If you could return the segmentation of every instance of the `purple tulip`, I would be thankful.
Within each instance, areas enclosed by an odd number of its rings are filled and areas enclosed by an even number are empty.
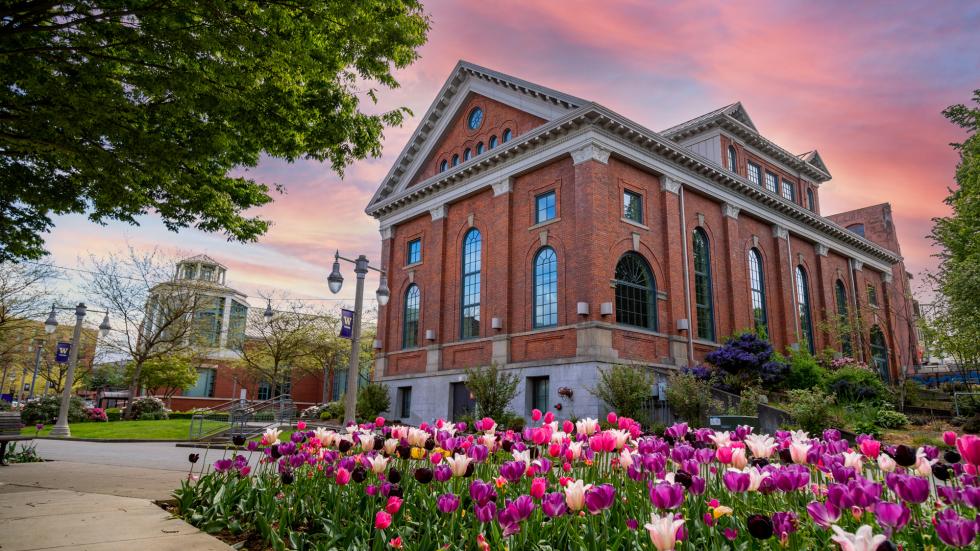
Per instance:
[[[723,476],[723,481],[726,487],[731,491],[737,493],[741,493],[747,491],[751,483],[751,479],[749,474],[740,472],[733,470],[727,470]]]
[[[466,455],[478,463],[481,463],[487,459],[488,455],[488,448],[480,444],[475,444],[468,449]]]
[[[785,492],[789,492],[805,488],[809,484],[810,478],[809,470],[802,466],[794,465],[772,471],[774,476],[770,477],[778,490]]]
[[[471,498],[477,505],[484,505],[496,498],[496,492],[492,484],[486,483],[478,479],[471,484],[469,489]]]
[[[961,502],[975,509],[980,509],[980,487],[973,486],[969,486],[962,489],[959,494],[959,498]]]
[[[564,494],[560,492],[555,492],[544,495],[541,501],[541,506],[544,513],[549,517],[556,517],[564,515],[567,511],[567,507]]]
[[[841,432],[837,429],[831,429],[833,428],[824,430],[823,435],[823,439],[828,442],[837,441],[841,440]]]
[[[840,510],[831,503],[811,502],[806,507],[808,513],[814,523],[823,528],[828,528],[840,518]]]
[[[511,483],[515,483],[521,480],[526,470],[526,464],[522,461],[511,461],[502,464],[499,469],[502,477]]]
[[[940,540],[949,545],[955,547],[964,547],[972,544],[976,538],[978,529],[976,521],[967,519],[960,517],[953,509],[946,509],[936,515],[934,522],[936,532]]]
[[[224,473],[231,469],[233,465],[232,459],[222,459],[216,461],[213,466],[214,470],[219,473]]]
[[[773,514],[771,518],[775,534],[780,537],[794,533],[796,531],[798,522],[798,517],[795,512],[789,511],[791,512],[777,512]]]
[[[460,499],[455,495],[451,493],[447,493],[438,497],[437,502],[437,506],[440,512],[447,514],[454,512],[460,506]]]
[[[444,464],[439,464],[434,470],[434,478],[439,482],[445,482],[449,480],[452,476],[452,470],[448,465]]]
[[[699,495],[703,494],[706,488],[706,483],[705,479],[698,476],[692,476],[692,482],[689,490],[692,495]]]
[[[878,523],[884,527],[887,535],[891,537],[893,533],[902,529],[908,522],[910,518],[910,510],[904,504],[900,504],[887,502],[879,502],[874,505],[874,513]]]
[[[670,452],[671,459],[676,463],[681,463],[689,460],[695,458],[695,448],[692,447],[686,444],[680,444],[672,449]]]
[[[532,513],[535,508],[535,504],[533,498],[528,495],[521,495],[512,501],[508,501],[505,510],[511,516],[519,522],[527,519]],[[505,514],[501,511],[501,515]]]
[[[615,488],[610,484],[603,484],[593,487],[586,491],[585,496],[585,503],[590,513],[597,514],[603,510],[610,508],[613,505],[615,496]]]
[[[695,450],[695,459],[700,463],[705,464],[709,463],[714,460],[715,456],[715,450],[708,448],[703,448]]]
[[[862,508],[866,508],[876,503],[880,500],[882,489],[881,485],[871,481],[862,477],[857,477],[855,480],[849,481],[847,485],[851,503]]]
[[[687,423],[677,423],[666,429],[665,434],[677,440],[683,439],[687,433],[689,428]]]
[[[279,454],[284,456],[289,455],[295,453],[297,448],[295,443],[291,441],[280,444],[278,447]]]
[[[496,504],[492,501],[481,505],[475,502],[474,505],[474,513],[477,519],[482,523],[488,523],[495,519],[496,513]]]
[[[259,445],[258,441],[252,440],[247,443],[246,448],[248,451],[253,452],[257,450],[259,446]]]
[[[929,498],[929,484],[928,480],[916,476],[890,473],[886,480],[890,489],[896,493],[901,500],[911,503],[923,503]]]
[[[668,510],[673,510],[680,506],[684,499],[684,487],[679,484],[661,483],[655,485],[651,484],[649,488],[649,497],[654,506],[659,509]],[[748,474],[746,478],[748,481]]]

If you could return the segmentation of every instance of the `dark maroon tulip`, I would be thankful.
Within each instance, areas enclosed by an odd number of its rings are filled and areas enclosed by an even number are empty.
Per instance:
[[[190,455],[189,453],[188,459],[190,463],[194,464],[198,461],[200,457],[199,454],[195,453],[191,453]]]
[[[399,445],[396,449],[398,456],[402,459],[409,459],[411,456],[411,447],[407,445]]]
[[[393,467],[388,470],[386,477],[389,482],[396,484],[400,482],[401,478],[401,473],[395,468]]]
[[[280,452],[279,445],[277,444],[269,447],[270,454],[273,459],[278,459],[280,458],[282,454]]]
[[[352,473],[352,478],[355,482],[359,483],[364,482],[367,476],[366,471],[363,466],[359,465],[355,467]]]
[[[232,443],[236,446],[243,446],[247,440],[245,436],[240,434],[238,435],[234,435],[232,438]]]
[[[435,446],[435,442],[433,438],[429,437],[426,441],[424,445],[424,448],[428,451],[429,451],[433,450]]]
[[[433,471],[428,468],[423,467],[415,470],[414,474],[414,478],[421,484],[428,484],[432,481],[433,477]]]
[[[944,459],[947,463],[954,464],[959,463],[961,459],[960,454],[954,450],[947,450],[944,454]]]
[[[771,538],[774,533],[773,523],[769,517],[760,514],[756,514],[748,517],[746,521],[747,527],[749,532],[754,538],[763,540]]]
[[[292,472],[288,471],[283,471],[281,474],[281,480],[283,484],[288,485],[293,483],[294,479]]]
[[[903,445],[896,446],[893,458],[900,466],[907,467],[915,465],[917,459],[915,451],[910,446]]]
[[[339,450],[343,453],[347,453],[351,448],[353,444],[350,441],[346,440],[341,440],[338,446]]]

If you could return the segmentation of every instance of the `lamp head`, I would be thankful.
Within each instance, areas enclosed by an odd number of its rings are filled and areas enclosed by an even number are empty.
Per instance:
[[[339,250],[335,254],[335,260],[332,267],[332,270],[327,279],[330,291],[335,294],[341,290],[343,282],[343,277],[340,272],[339,257]]]
[[[273,317],[274,313],[271,307],[271,299],[267,299],[267,306],[264,312],[264,318],[267,324],[272,322]]]
[[[58,322],[56,318],[56,312],[55,307],[53,304],[49,315],[44,324],[46,333],[51,334],[55,331],[58,325]]]
[[[380,306],[384,306],[388,303],[390,296],[390,289],[388,288],[386,274],[382,273],[380,278],[380,282],[378,290],[376,292],[377,299]]]
[[[100,334],[103,338],[107,337],[111,329],[108,311],[107,311],[99,327]]]

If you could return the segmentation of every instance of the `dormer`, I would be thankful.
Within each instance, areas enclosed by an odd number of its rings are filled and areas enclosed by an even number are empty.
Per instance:
[[[176,280],[181,281],[197,281],[221,285],[225,285],[225,280],[227,268],[218,262],[206,255],[197,255],[192,257],[182,260],[177,264],[177,269]]]

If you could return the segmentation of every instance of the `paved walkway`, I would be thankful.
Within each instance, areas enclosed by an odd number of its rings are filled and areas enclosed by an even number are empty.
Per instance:
[[[0,467],[0,548],[4,551],[40,550],[66,550],[117,551],[136,549],[151,551],[231,550],[229,546],[172,516],[152,502],[170,498],[173,491],[187,475],[187,449],[177,448],[172,444],[105,444],[81,442],[38,441],[37,449],[47,462]]]

